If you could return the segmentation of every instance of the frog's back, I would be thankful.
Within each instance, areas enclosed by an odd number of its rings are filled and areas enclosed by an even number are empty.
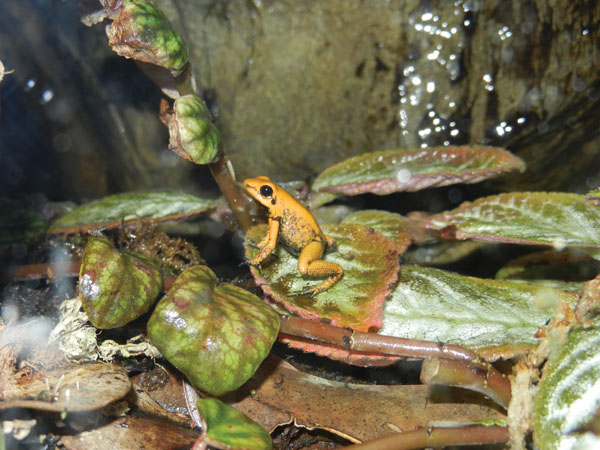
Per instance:
[[[324,242],[323,234],[318,224],[308,210],[302,205],[294,199],[298,203],[298,207],[294,208],[287,208],[283,211],[280,224],[280,239],[287,247],[295,253],[297,253],[311,242],[316,240]]]

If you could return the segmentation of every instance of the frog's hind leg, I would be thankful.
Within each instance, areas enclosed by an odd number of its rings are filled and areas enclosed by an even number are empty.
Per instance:
[[[343,273],[342,267],[338,264],[321,260],[324,250],[324,246],[322,242],[318,241],[313,241],[304,247],[299,255],[298,264],[298,270],[302,275],[317,276],[328,276],[328,279],[320,284],[302,292],[301,295],[306,294],[314,296],[321,292],[325,291],[334,285],[341,277]]]

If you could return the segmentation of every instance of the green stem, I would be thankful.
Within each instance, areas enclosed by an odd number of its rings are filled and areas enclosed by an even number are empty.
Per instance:
[[[193,94],[197,96],[195,87],[193,81],[191,67],[191,63],[188,63],[183,72],[176,77],[174,77],[176,88],[178,92],[181,96]]]

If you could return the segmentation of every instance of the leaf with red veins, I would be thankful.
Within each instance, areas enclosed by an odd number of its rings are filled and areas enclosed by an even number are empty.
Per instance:
[[[398,254],[403,254],[411,243],[411,238],[410,225],[407,219],[401,215],[385,211],[375,210],[362,210],[347,217],[341,222],[344,224],[356,224],[369,227],[389,238],[395,243]]]
[[[512,171],[525,171],[525,163],[519,158],[507,151],[499,148],[476,146],[464,146],[462,147],[447,147],[382,151],[364,154],[347,159],[327,169],[318,176],[312,187],[313,192],[323,191],[345,195],[357,195],[367,193],[382,195],[404,191],[416,191],[431,187],[437,187],[460,183],[474,183]]]
[[[398,255],[395,244],[389,239],[370,228],[352,224],[324,225],[321,230],[326,234],[336,239],[337,245],[335,249],[329,249],[322,259],[339,264],[345,270],[342,278],[329,289],[313,297],[309,295],[296,295],[315,283],[314,278],[301,275],[298,270],[298,259],[279,244],[270,257],[259,266],[251,267],[251,271],[261,288],[277,302],[281,303],[287,310],[304,318],[316,320],[326,319],[336,326],[352,328],[359,331],[371,331],[379,329],[382,325],[382,310],[385,299],[396,282],[398,274]],[[251,242],[260,242],[267,232],[266,225],[250,228],[246,236],[246,258],[253,258],[259,252]],[[318,278],[317,284],[324,281]]]

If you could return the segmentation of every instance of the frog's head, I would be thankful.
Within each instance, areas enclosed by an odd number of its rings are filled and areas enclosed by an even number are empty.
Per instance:
[[[274,203],[274,197],[279,187],[266,176],[260,176],[255,178],[249,178],[243,181],[243,188],[257,201],[268,208],[271,208]]]

